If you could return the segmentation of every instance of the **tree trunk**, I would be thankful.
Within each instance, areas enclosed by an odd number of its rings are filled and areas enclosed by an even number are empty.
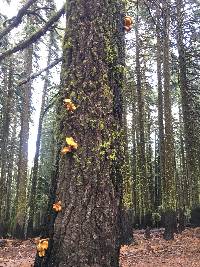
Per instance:
[[[8,229],[8,222],[6,222],[6,216],[7,208],[6,204],[7,192],[7,183],[9,178],[8,175],[8,154],[9,136],[9,132],[11,117],[12,108],[13,94],[13,86],[12,82],[13,68],[11,62],[9,62],[8,78],[5,78],[5,88],[7,91],[4,108],[3,117],[2,132],[1,153],[1,165],[0,186],[0,223],[4,230],[5,235]]]
[[[30,82],[25,85],[23,85],[22,92],[23,90],[22,97],[21,123],[20,139],[19,158],[18,168],[17,183],[16,197],[15,204],[15,212],[13,230],[13,236],[18,237],[24,238],[24,229],[26,214],[26,190],[27,180],[28,150],[29,128],[30,115],[31,99],[31,86]],[[25,52],[25,67],[26,77],[30,76],[32,69],[33,47],[34,46],[30,46]]]
[[[55,222],[53,241],[49,241],[50,252],[46,260],[42,259],[42,266],[62,266],[75,267],[100,266],[119,267],[120,231],[120,225],[122,194],[122,166],[124,162],[123,156],[125,152],[122,141],[122,106],[121,89],[123,85],[124,51],[123,17],[120,12],[122,8],[121,1],[108,2],[88,0],[90,1],[81,0],[77,2],[67,0],[67,24],[63,48],[62,85],[61,95],[66,98],[71,98],[78,108],[72,114],[64,108],[61,100],[59,104],[60,132],[64,145],[66,137],[73,137],[79,145],[77,149],[61,157],[59,167],[58,185],[56,201],[62,201],[62,210],[58,215]]]
[[[149,204],[149,199],[148,182],[147,178],[146,159],[145,144],[144,123],[144,94],[142,86],[142,82],[140,60],[140,49],[139,28],[139,22],[138,15],[137,15],[135,28],[136,40],[136,81],[137,95],[138,123],[138,130],[139,134],[138,147],[138,170],[139,174],[141,187],[141,207],[140,207],[142,215],[142,219],[144,219],[147,212],[148,213],[149,212],[149,208],[150,208]]]
[[[173,132],[172,117],[171,92],[170,87],[171,89],[170,80],[170,70],[169,47],[169,35],[170,15],[169,10],[170,4],[170,0],[166,1],[163,1],[163,11],[164,31],[163,44],[164,42],[163,51],[163,65],[164,87],[164,105],[165,127],[165,170],[164,189],[163,187],[164,195],[164,217],[165,229],[164,238],[168,240],[173,238],[173,234],[176,227],[174,226],[176,219],[176,215],[175,211],[176,205],[175,182],[175,176],[174,145]]]
[[[136,217],[138,217],[139,211],[138,212],[139,202],[137,186],[137,148],[136,143],[137,145],[136,138],[136,112],[137,114],[136,105],[136,89],[134,85],[132,85],[132,93],[131,97],[132,107],[132,123],[131,127],[132,127],[131,131],[132,139],[132,159],[131,163],[132,173],[132,198],[134,211],[135,221],[137,224],[136,219],[137,221]]]
[[[11,221],[12,202],[13,197],[14,198],[12,190],[14,182],[13,181],[15,176],[14,175],[14,170],[16,162],[15,158],[16,156],[16,151],[17,149],[15,148],[17,143],[16,141],[17,139],[17,118],[15,115],[12,119],[12,128],[9,146],[8,148],[9,152],[8,159],[8,172],[6,194],[6,221],[10,231]],[[12,112],[16,111],[16,105],[13,106],[14,110],[12,110]]]
[[[164,108],[163,104],[162,75],[162,50],[161,33],[161,29],[158,27],[160,19],[160,9],[159,11],[157,7],[156,14],[157,12],[157,25],[156,29],[157,47],[157,78],[158,98],[158,127],[159,147],[159,160],[158,164],[159,164],[157,180],[157,203],[157,207],[161,205],[162,195],[162,184],[164,180],[165,161],[165,157],[164,136],[164,116],[163,112]]]
[[[188,171],[188,178],[190,182],[191,188],[191,195],[192,201],[191,206],[195,207],[199,205],[199,196],[200,192],[199,187],[199,177],[200,173],[198,160],[199,152],[198,137],[199,133],[196,128],[196,124],[194,114],[195,109],[193,99],[193,93],[190,87],[189,88],[189,83],[187,77],[187,65],[185,52],[183,26],[184,28],[184,12],[183,14],[184,0],[176,0],[177,10],[177,41],[179,57],[180,84],[181,95],[182,99],[182,106],[184,127],[185,139],[186,156]]]
[[[45,78],[42,95],[42,99],[40,113],[38,128],[37,135],[36,146],[36,150],[34,160],[34,164],[32,169],[31,190],[30,194],[29,205],[30,209],[29,210],[29,214],[27,230],[27,236],[32,236],[33,234],[33,225],[34,221],[36,198],[35,200],[36,194],[37,182],[38,174],[39,156],[41,139],[42,131],[42,127],[44,112],[46,104],[47,88],[48,90],[49,76],[50,70],[48,69],[45,74]],[[49,66],[51,62],[52,55],[52,51],[51,47],[53,44],[53,33],[50,33],[49,48],[48,56],[47,61],[47,66]]]

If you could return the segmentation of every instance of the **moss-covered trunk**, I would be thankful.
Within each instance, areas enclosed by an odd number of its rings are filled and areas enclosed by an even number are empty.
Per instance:
[[[2,234],[0,231],[0,235],[4,235],[7,234],[8,226],[8,222],[6,219],[7,210],[9,206],[7,201],[8,185],[10,181],[10,177],[8,176],[9,168],[9,156],[8,149],[9,143],[10,123],[12,115],[12,108],[13,94],[14,94],[12,78],[13,72],[13,67],[11,61],[9,61],[8,77],[6,77],[6,72],[5,75],[5,87],[4,87],[6,91],[5,101],[5,105],[3,107],[3,114],[2,127],[1,148],[1,161],[0,165],[1,169],[0,176],[0,225],[1,225],[0,229],[4,229],[3,230]]]
[[[47,257],[35,263],[35,266],[66,266],[70,267],[91,266],[110,266],[115,267],[119,266],[120,233],[120,223],[122,192],[122,169],[124,150],[122,134],[122,108],[121,89],[123,85],[124,51],[123,16],[120,12],[122,8],[120,1],[90,0],[82,0],[76,1],[68,0],[67,5],[67,22],[63,48],[63,63],[61,75],[62,85],[61,96],[63,96],[59,104],[60,137],[63,141],[64,146],[66,137],[73,137],[78,145],[77,150],[61,156],[59,165],[58,186],[55,200],[62,202],[62,209],[55,220],[53,240],[49,240],[49,250]],[[62,106],[64,98],[70,98],[78,108],[72,113]]]
[[[175,211],[176,207],[176,197],[175,176],[174,143],[173,131],[173,127],[172,120],[173,122],[172,112],[172,108],[170,76],[170,50],[169,42],[170,20],[170,11],[169,7],[171,2],[170,0],[166,1],[163,1],[163,9],[164,13],[163,17],[164,35],[163,40],[164,44],[163,49],[163,67],[164,89],[164,106],[165,128],[165,167],[163,189],[164,199],[163,203],[164,211],[164,217],[165,229],[164,238],[168,240],[173,239],[173,235],[175,230],[176,219],[176,215]]]
[[[199,181],[200,171],[198,159],[199,155],[199,132],[197,126],[196,116],[198,116],[196,110],[195,106],[194,93],[190,87],[189,81],[187,77],[187,69],[186,50],[184,42],[184,15],[185,17],[183,6],[184,8],[184,2],[181,0],[176,0],[177,16],[177,25],[178,23],[177,32],[177,42],[179,58],[180,85],[182,105],[183,119],[184,125],[185,141],[186,157],[188,173],[188,178],[190,182],[191,192],[191,206],[195,207],[200,204],[200,192]]]
[[[26,215],[26,188],[27,182],[28,160],[28,149],[29,129],[31,102],[31,86],[30,82],[23,86],[22,91],[22,102],[21,119],[20,117],[21,123],[20,136],[19,159],[18,165],[17,184],[14,215],[13,224],[13,236],[21,238],[25,237],[24,236],[24,230]],[[26,77],[30,76],[32,70],[33,48],[32,44],[25,52],[25,61],[24,59],[25,67],[25,73]]]

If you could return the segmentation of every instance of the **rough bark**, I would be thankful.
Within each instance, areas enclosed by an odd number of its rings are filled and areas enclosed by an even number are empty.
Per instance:
[[[119,267],[120,233],[120,223],[122,192],[122,165],[124,151],[122,139],[122,102],[120,89],[123,84],[124,52],[123,27],[123,17],[120,12],[121,6],[121,1],[96,1],[92,0],[86,1],[82,0],[75,2],[70,0],[67,7],[67,24],[63,48],[63,63],[61,75],[62,79],[62,96],[73,99],[78,108],[74,113],[67,112],[63,107],[63,103],[59,102],[60,116],[60,129],[64,144],[65,136],[71,136],[78,142],[78,149],[72,153],[67,154],[61,157],[59,167],[57,198],[62,204],[62,211],[58,215],[55,222],[53,240],[49,241],[53,243],[49,256],[43,266],[55,266],[82,267],[92,266]]]

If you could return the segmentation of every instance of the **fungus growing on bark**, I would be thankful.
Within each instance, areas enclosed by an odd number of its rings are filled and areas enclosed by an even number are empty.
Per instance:
[[[78,144],[76,143],[72,137],[66,137],[66,142],[69,147],[71,147],[71,149],[75,149],[75,151],[78,147]]]
[[[64,155],[73,151],[74,149],[75,151],[78,147],[78,144],[76,143],[72,137],[66,137],[66,139],[67,147],[66,145],[63,149],[62,147],[61,154]]]
[[[72,112],[76,110],[76,106],[74,104],[71,100],[72,99],[64,99],[64,105],[68,111]]]
[[[43,239],[39,240],[38,244],[37,245],[37,249],[39,256],[40,257],[44,257],[47,249],[48,249],[48,240],[50,239],[46,238],[48,239]]]
[[[53,210],[56,212],[60,212],[62,209],[61,205],[61,201],[59,201],[53,204]]]
[[[64,155],[70,152],[71,152],[71,147],[69,146],[70,147],[65,147],[61,150],[61,154]]]
[[[133,23],[133,19],[129,16],[125,16],[124,21],[124,27],[125,31],[129,32],[132,28]]]

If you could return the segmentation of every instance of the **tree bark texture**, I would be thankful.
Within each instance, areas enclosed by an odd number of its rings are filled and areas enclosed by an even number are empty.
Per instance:
[[[200,192],[199,179],[200,172],[200,168],[198,160],[199,152],[199,143],[198,145],[199,132],[196,126],[196,120],[194,114],[195,109],[194,104],[193,93],[189,85],[189,82],[187,78],[187,65],[185,49],[184,42],[184,9],[183,11],[184,4],[184,0],[176,0],[177,10],[177,41],[179,57],[180,86],[182,101],[182,107],[184,127],[186,155],[188,172],[188,178],[190,182],[191,186],[191,206],[198,206],[200,202],[199,196]]]
[[[165,128],[165,172],[163,194],[164,192],[164,213],[165,231],[164,236],[167,240],[173,238],[174,229],[173,224],[176,219],[172,219],[175,215],[176,202],[175,173],[174,148],[173,128],[172,121],[172,111],[171,96],[170,73],[169,42],[169,35],[170,15],[169,11],[170,5],[170,0],[166,1],[163,1],[163,18],[164,26],[163,30],[164,34],[163,40],[164,44],[163,49],[163,67],[164,89],[164,106]],[[169,220],[170,221],[174,222],[169,224]]]
[[[63,64],[61,74],[63,98],[70,98],[78,108],[72,114],[63,107],[63,102],[59,102],[60,137],[65,145],[65,137],[73,137],[78,144],[77,150],[62,156],[60,160],[59,169],[57,196],[56,200],[62,202],[62,212],[58,213],[55,223],[53,240],[49,241],[50,253],[41,265],[45,266],[92,267],[119,267],[120,231],[120,223],[122,195],[122,165],[124,161],[123,157],[125,153],[122,132],[122,105],[121,88],[123,84],[124,50],[123,16],[121,12],[122,8],[121,1],[89,0],[71,1],[67,2],[67,22],[63,48]]]

